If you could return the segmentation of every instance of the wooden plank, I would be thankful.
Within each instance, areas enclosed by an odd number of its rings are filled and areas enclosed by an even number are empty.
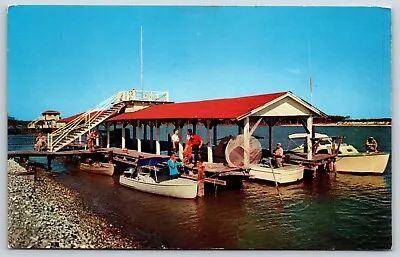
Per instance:
[[[226,181],[217,179],[207,178],[207,176],[204,180],[204,182],[220,185],[226,185]],[[197,181],[197,175],[182,174],[181,177],[184,178],[195,180]]]

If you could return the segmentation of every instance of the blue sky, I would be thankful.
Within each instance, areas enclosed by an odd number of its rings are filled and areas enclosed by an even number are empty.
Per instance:
[[[118,91],[135,88],[140,89],[140,26],[143,26],[144,90],[169,91],[170,100],[177,102],[289,91],[310,102],[309,78],[311,72],[313,80],[313,105],[329,115],[343,115],[355,118],[374,118],[391,117],[391,9],[362,7],[154,7],[114,6],[16,6],[8,9],[8,49],[7,72],[8,114],[19,119],[32,120],[46,110],[57,110],[65,117],[90,109]]]

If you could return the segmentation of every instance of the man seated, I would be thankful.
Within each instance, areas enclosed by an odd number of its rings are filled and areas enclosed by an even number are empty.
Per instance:
[[[282,144],[278,143],[276,148],[273,153],[273,158],[275,167],[277,167],[278,168],[283,166],[282,162],[283,156],[283,148],[282,150],[281,145]]]
[[[378,146],[376,141],[373,137],[369,137],[366,142],[366,146],[367,150],[366,151],[367,153],[372,152],[377,152],[378,150],[377,151],[377,146]]]
[[[171,179],[175,179],[179,177],[178,168],[178,166],[182,166],[182,163],[176,160],[176,154],[174,153],[172,153],[170,157],[170,158],[167,163],[169,168],[169,178]]]

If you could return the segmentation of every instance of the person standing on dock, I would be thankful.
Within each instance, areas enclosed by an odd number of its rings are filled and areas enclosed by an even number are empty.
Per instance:
[[[98,138],[98,136],[97,131],[93,130],[95,131],[90,132],[88,136],[87,143],[89,150],[89,151],[94,152],[95,149],[94,148],[96,138]]]
[[[273,155],[275,162],[275,166],[278,167],[278,168],[283,166],[282,162],[283,156],[283,148],[281,148],[281,144],[279,142],[277,145],[277,148],[274,150]]]
[[[175,179],[179,177],[178,168],[176,167],[181,166],[182,166],[182,163],[176,160],[176,154],[174,153],[172,153],[170,157],[170,158],[167,163],[169,168],[169,178],[171,179]]]
[[[188,129],[188,134],[190,137],[187,143],[188,145],[189,143],[192,147],[194,158],[194,164],[196,164],[200,159],[200,161],[202,160],[201,155],[201,150],[203,143],[202,138],[198,135],[193,133],[192,129]]]
[[[179,156],[179,143],[180,141],[178,133],[179,135],[179,129],[174,129],[174,132],[172,136],[171,135],[172,145],[172,150],[175,154]]]

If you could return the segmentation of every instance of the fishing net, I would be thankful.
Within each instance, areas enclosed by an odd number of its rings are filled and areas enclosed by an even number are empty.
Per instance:
[[[225,150],[225,157],[227,162],[229,166],[234,167],[244,167],[244,135],[239,135],[229,141]],[[262,148],[260,143],[255,137],[251,136],[250,138],[249,151],[250,152],[249,157],[249,163],[254,164],[259,163],[261,158],[262,152]]]

